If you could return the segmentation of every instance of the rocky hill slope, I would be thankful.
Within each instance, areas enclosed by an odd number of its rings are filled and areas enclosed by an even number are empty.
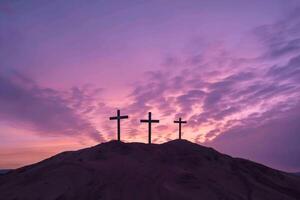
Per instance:
[[[176,140],[162,144],[125,143],[114,141],[103,143],[93,147],[72,152],[64,152],[36,164],[21,168],[0,176],[0,199],[7,200],[124,200],[202,200],[300,200],[300,177],[269,168],[265,166],[246,160],[228,156],[211,149],[183,140]]]

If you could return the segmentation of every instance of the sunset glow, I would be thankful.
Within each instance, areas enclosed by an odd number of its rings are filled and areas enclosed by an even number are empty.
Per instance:
[[[126,142],[147,142],[147,125],[139,122],[151,111],[154,119],[159,119],[161,123],[153,125],[153,143],[161,143],[178,138],[178,126],[172,122],[180,117],[189,122],[183,126],[183,138],[201,144],[214,147],[218,150],[231,155],[251,159],[282,170],[293,171],[300,170],[300,124],[300,3],[296,0],[235,1],[199,0],[182,1],[178,0],[130,1],[63,1],[25,1],[5,0],[0,3],[0,168],[15,168],[36,162],[63,151],[80,149],[116,138],[116,122],[108,120],[119,108],[123,114],[129,115],[129,120],[122,120],[122,140]]]

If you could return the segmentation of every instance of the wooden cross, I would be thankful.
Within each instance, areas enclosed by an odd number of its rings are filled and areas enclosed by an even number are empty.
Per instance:
[[[179,125],[179,139],[181,139],[181,124],[184,124],[188,122],[186,121],[182,121],[182,120],[180,117],[178,121],[175,120],[174,123],[178,123]]]
[[[152,120],[152,116],[151,118],[152,113],[150,111],[148,114],[148,120],[140,120],[141,123],[148,123],[148,143],[151,144],[151,124],[154,123],[159,123],[159,120]]]
[[[117,131],[118,137],[118,141],[120,141],[120,132],[121,134],[120,125],[120,121],[121,119],[125,119],[129,118],[128,115],[121,116],[120,114],[120,110],[117,110],[117,116],[111,117],[108,119],[113,120],[117,120],[117,129],[118,133]]]

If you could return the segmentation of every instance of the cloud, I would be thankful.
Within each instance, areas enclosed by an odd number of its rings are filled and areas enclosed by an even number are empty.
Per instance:
[[[242,157],[255,160],[277,168],[291,171],[300,170],[300,159],[298,155],[300,154],[300,148],[296,141],[300,141],[300,136],[299,132],[300,128],[299,122],[300,118],[300,101],[296,106],[288,110],[282,111],[280,105],[272,110],[267,112],[260,116],[249,119],[242,125],[234,127],[225,132],[211,142],[208,142],[207,145],[212,146],[223,152],[236,156]],[[265,123],[258,123],[263,121]]]
[[[188,122],[185,132],[190,132],[189,139],[218,147],[226,152],[247,157],[284,169],[300,169],[300,161],[293,156],[300,153],[299,148],[294,147],[299,139],[296,133],[300,128],[296,122],[300,118],[297,113],[299,109],[300,85],[300,59],[299,36],[300,30],[296,25],[300,23],[300,14],[294,12],[277,23],[261,26],[255,29],[254,33],[265,53],[250,59],[241,55],[238,57],[233,54],[221,43],[215,43],[205,48],[199,47],[201,51],[197,52],[193,46],[193,54],[185,57],[181,56],[173,56],[167,63],[169,67],[147,73],[148,78],[138,84],[130,95],[133,103],[126,106],[134,116],[143,116],[150,110],[154,110],[158,118],[169,121],[179,117],[184,117]],[[163,132],[170,132],[172,126],[169,124],[163,128]],[[164,134],[160,141],[169,140],[171,135]],[[265,148],[257,148],[256,145],[266,143]],[[245,150],[245,154],[239,153],[239,148]],[[279,155],[272,156],[272,151]],[[170,70],[172,64],[177,66]],[[284,149],[287,144],[288,148]]]
[[[166,75],[164,71],[153,72],[151,77],[137,87],[131,95],[134,103],[127,106],[134,108],[133,116],[137,113],[143,115],[149,110],[159,108],[158,113],[165,113],[159,117],[170,120],[182,116],[188,121],[188,127],[195,134],[193,140],[199,143],[203,142],[224,152],[232,155],[244,157],[278,168],[292,171],[300,169],[300,159],[293,155],[299,155],[300,151],[295,141],[299,141],[299,133],[300,104],[299,100],[300,82],[298,70],[299,63],[299,56],[295,55],[289,58],[286,64],[265,63],[261,65],[261,58],[257,59],[256,65],[260,67],[235,69],[228,68],[219,70],[200,67],[201,63],[197,63],[189,72],[182,74],[182,70]],[[165,134],[160,136],[160,140],[170,140],[170,134],[166,134],[170,128],[170,124],[161,129]],[[204,75],[198,76],[201,69]],[[249,61],[253,65],[253,60]]]
[[[296,56],[291,58],[286,65],[280,66],[275,66],[271,68],[268,72],[268,75],[275,77],[277,81],[283,81],[290,80],[294,82],[295,83],[299,83],[300,79],[300,54]]]
[[[122,121],[122,130],[126,131],[122,137],[131,140],[135,139],[146,138],[148,134],[141,134],[147,126],[140,126],[139,119],[145,118],[148,111],[152,111],[155,118],[161,120],[161,124],[156,126],[157,130],[163,132],[154,139],[158,142],[169,140],[173,137],[170,132],[174,132],[174,124],[168,123],[179,117],[183,117],[188,123],[184,128],[187,138],[199,142],[205,142],[238,155],[238,147],[244,148],[247,156],[255,160],[261,159],[254,154],[261,155],[265,149],[252,148],[258,144],[266,143],[267,152],[278,151],[276,147],[284,148],[285,144],[279,145],[281,141],[287,145],[292,153],[299,153],[298,148],[291,149],[295,140],[299,140],[294,130],[300,130],[294,119],[298,119],[297,113],[300,94],[300,70],[300,40],[299,33],[300,13],[296,10],[277,23],[265,25],[256,28],[253,32],[259,43],[264,51],[262,55],[249,59],[247,54],[238,56],[229,50],[223,42],[205,43],[204,48],[202,43],[193,44],[188,54],[168,56],[162,64],[160,70],[146,72],[143,80],[133,85],[133,89],[127,99],[121,100],[122,106],[122,113],[131,115],[129,119]],[[103,140],[102,137],[113,138],[109,133],[115,133],[115,123],[104,120],[115,114],[115,107],[102,103],[95,95],[102,90],[91,90],[87,87],[74,87],[69,91],[61,92],[53,89],[41,87],[31,80],[19,74],[11,76],[0,75],[0,116],[2,120],[13,121],[19,126],[29,126],[43,135],[67,135],[72,136],[87,135],[97,141]],[[280,155],[279,161],[274,157],[273,163],[287,162],[297,169],[299,163],[298,159],[284,160],[287,153]],[[106,135],[100,135],[93,124],[97,125]]]
[[[0,74],[0,117],[2,121],[8,122],[20,127],[32,129],[41,135],[56,136],[65,135],[74,137],[81,136],[87,136],[96,141],[102,141],[103,139],[100,133],[93,126],[90,122],[85,119],[70,106],[71,102],[67,99],[64,98],[62,92],[47,88],[43,88],[39,86],[31,80],[16,72],[4,75],[5,74]],[[72,98],[80,102],[82,97],[76,90],[72,92],[78,94]],[[76,106],[80,106],[78,102]]]
[[[254,33],[258,36],[259,41],[267,48],[264,57],[273,59],[276,58],[289,55],[293,55],[298,53],[300,49],[300,38],[299,36],[300,30],[299,26],[300,22],[300,7],[297,7],[281,20],[276,23],[272,24],[264,25],[258,27],[254,29]]]
[[[201,90],[193,89],[195,90],[190,90],[185,93],[186,94],[180,95],[177,98],[176,104],[177,103],[180,107],[180,109],[185,111],[187,112],[191,112],[192,110],[191,104],[192,105],[202,100],[205,96],[205,92],[204,92]]]

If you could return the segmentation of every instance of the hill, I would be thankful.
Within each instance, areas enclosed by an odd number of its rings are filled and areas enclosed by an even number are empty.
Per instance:
[[[9,172],[11,170],[9,169],[0,169],[0,175],[3,174],[5,174]]]
[[[267,167],[244,159],[234,158],[220,153],[210,148],[205,147],[183,140],[176,140],[162,144],[125,143],[114,141],[103,143],[93,147],[72,152],[65,152],[35,164],[14,170],[4,175],[0,175],[0,198],[6,200],[81,200],[99,200],[103,199],[110,200],[154,200],[158,199],[165,200],[255,200],[269,199],[276,200],[282,199],[289,200],[300,200],[300,177],[276,170]]]

